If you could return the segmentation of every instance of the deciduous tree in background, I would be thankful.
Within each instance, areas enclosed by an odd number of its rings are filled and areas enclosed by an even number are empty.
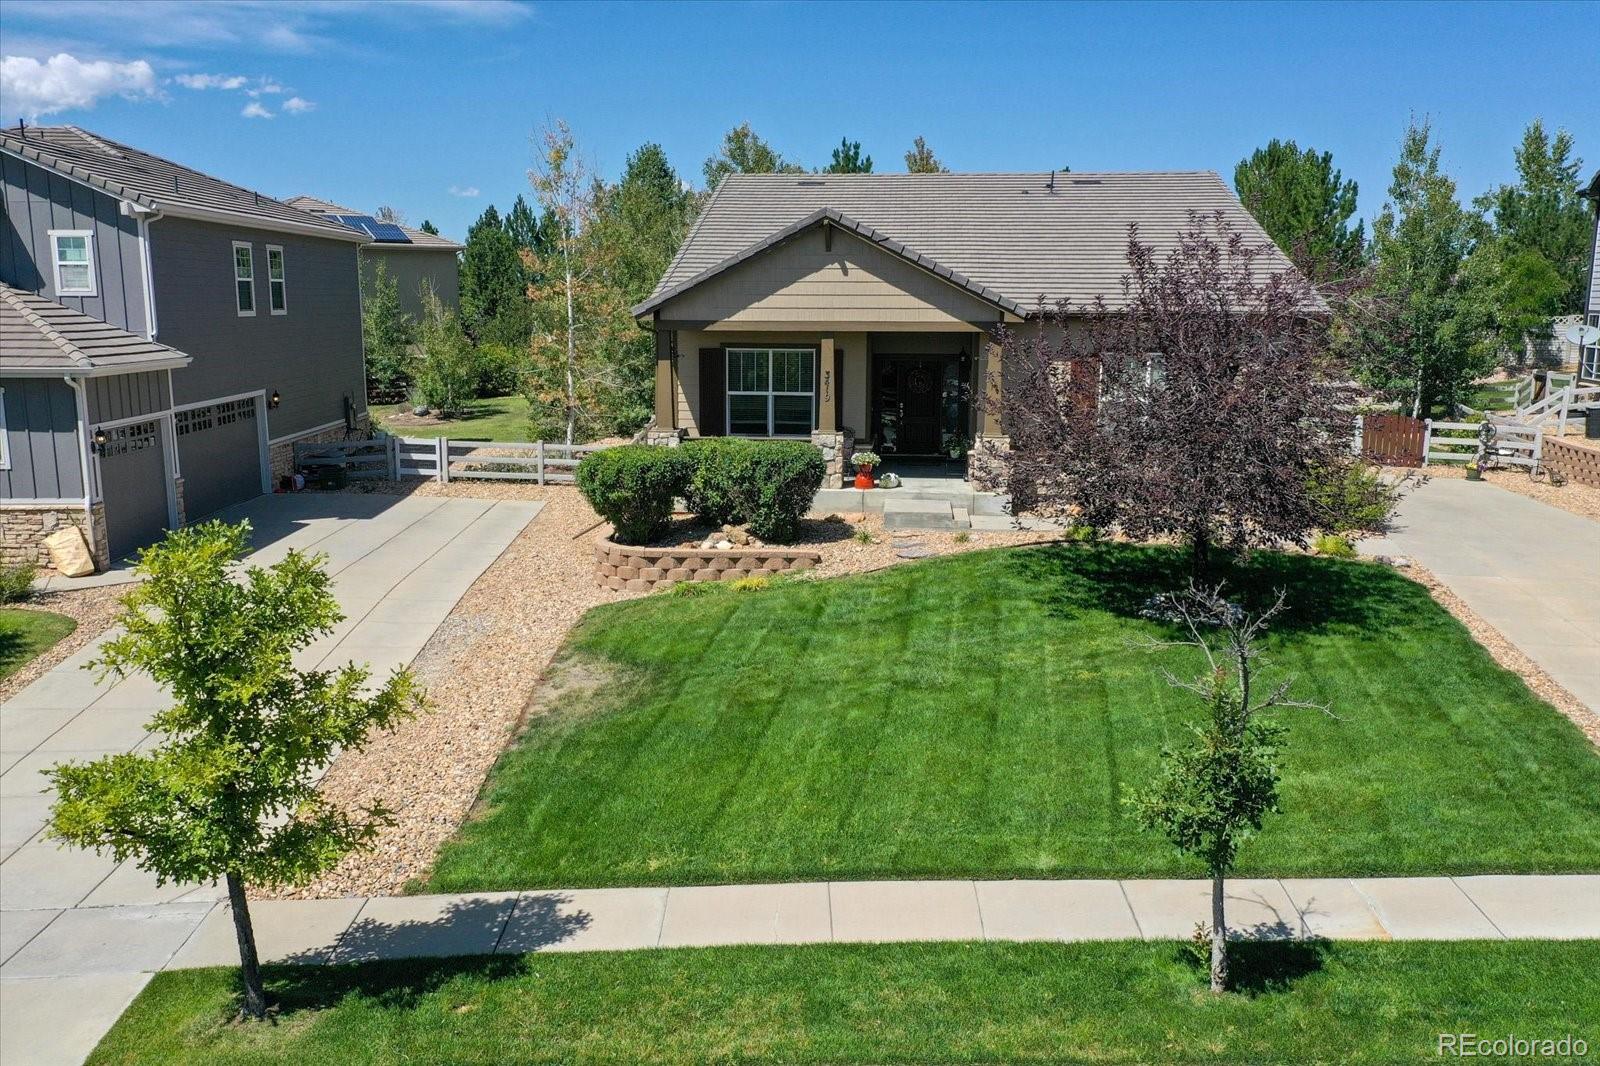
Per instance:
[[[1579,193],[1584,161],[1573,154],[1574,140],[1565,129],[1551,137],[1537,118],[1526,129],[1521,143],[1514,151],[1518,180],[1514,185],[1501,185],[1475,202],[1492,223],[1495,242],[1501,245],[1509,263],[1520,257],[1536,256],[1544,261],[1561,281],[1559,295],[1552,306],[1552,314],[1581,313],[1594,223],[1588,205]],[[1524,271],[1542,273],[1538,268],[1521,267]]]
[[[367,695],[368,670],[352,664],[330,671],[295,669],[293,655],[330,631],[342,616],[319,558],[292,552],[278,564],[235,571],[248,546],[249,526],[212,522],[175,531],[142,555],[136,570],[145,579],[124,597],[123,634],[106,643],[95,665],[117,676],[144,671],[171,693],[172,707],[154,716],[151,729],[165,738],[155,749],[55,767],[49,773],[59,797],[51,813],[50,832],[60,840],[134,860],[160,882],[225,879],[240,952],[244,1016],[261,1018],[267,1009],[246,893],[247,887],[303,884],[330,870],[345,854],[370,842],[389,816],[379,804],[358,812],[334,807],[318,791],[313,773],[339,751],[361,748],[370,734],[412,714],[421,699],[411,674],[400,670]]]
[[[364,298],[362,310],[364,350],[369,399],[375,395],[389,396],[406,388],[411,381],[416,324],[401,309],[397,281],[389,274],[385,263],[379,259],[370,293]]]
[[[1127,277],[1121,298],[1084,307],[1059,306],[1041,322],[1003,331],[1005,388],[989,390],[1012,446],[995,457],[1014,496],[1042,514],[1076,518],[1102,528],[1117,526],[1135,539],[1175,535],[1191,544],[1195,571],[1206,570],[1214,545],[1241,547],[1305,542],[1323,515],[1311,483],[1349,461],[1348,391],[1332,383],[1341,376],[1329,355],[1325,309],[1307,280],[1295,270],[1273,270],[1220,216],[1192,219],[1165,256],[1130,232]]]
[[[458,414],[476,397],[479,377],[478,353],[463,329],[459,316],[451,309],[446,307],[431,288],[425,288],[422,295],[424,312],[418,331],[417,357],[413,365],[415,385],[423,401],[442,415]]]
[[[1278,748],[1286,732],[1283,726],[1262,716],[1275,708],[1312,707],[1327,713],[1327,707],[1289,699],[1292,678],[1262,692],[1255,683],[1260,639],[1284,605],[1283,595],[1261,615],[1248,615],[1224,598],[1222,587],[1191,587],[1166,599],[1188,635],[1181,639],[1149,645],[1153,648],[1198,648],[1206,663],[1196,679],[1185,682],[1163,668],[1167,682],[1198,695],[1208,710],[1203,722],[1189,727],[1193,738],[1186,747],[1164,747],[1159,777],[1129,801],[1145,828],[1163,833],[1181,852],[1201,858],[1212,881],[1212,915],[1210,925],[1210,989],[1219,994],[1227,989],[1228,971],[1224,885],[1243,842],[1261,828],[1265,815],[1278,809]]]
[[[871,156],[862,154],[860,142],[843,138],[839,147],[832,150],[830,164],[823,169],[822,173],[843,174],[857,174],[872,173],[873,163]]]
[[[914,141],[912,148],[905,153],[905,162],[908,173],[941,173],[948,172],[948,168],[941,164],[922,136],[917,136]]]
[[[713,191],[724,176],[734,173],[803,173],[803,167],[784,159],[781,155],[754,132],[749,123],[745,122],[729,131],[725,136],[718,152],[707,159],[703,166],[707,192]]]
[[[1273,140],[1237,165],[1233,182],[1242,203],[1299,268],[1315,281],[1345,278],[1361,269],[1364,239],[1362,222],[1350,223],[1357,210],[1357,185],[1333,166],[1331,153],[1299,148],[1294,141]]]

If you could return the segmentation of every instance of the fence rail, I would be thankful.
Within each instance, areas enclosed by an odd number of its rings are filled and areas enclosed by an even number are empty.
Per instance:
[[[348,478],[383,479],[426,478],[444,482],[461,479],[526,481],[541,485],[575,483],[577,468],[584,456],[604,449],[609,445],[571,445],[547,442],[518,443],[441,438],[413,438],[381,435],[370,440],[295,445],[295,462],[298,470],[338,469]]]

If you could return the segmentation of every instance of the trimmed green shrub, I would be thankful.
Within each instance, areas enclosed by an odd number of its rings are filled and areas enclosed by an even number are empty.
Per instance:
[[[12,566],[0,566],[0,604],[19,603],[32,597],[32,583],[36,577],[37,567],[31,563],[22,563]]]
[[[1356,550],[1347,538],[1334,534],[1322,534],[1316,538],[1313,544],[1313,550],[1317,555],[1339,559],[1350,559],[1356,557]]]
[[[1334,533],[1382,531],[1397,503],[1397,495],[1394,489],[1382,482],[1376,468],[1358,460],[1352,459],[1346,462],[1330,465],[1313,472],[1309,480],[1310,495],[1318,513],[1318,525],[1325,531]]]
[[[683,494],[691,512],[714,524],[744,524],[761,540],[784,543],[794,540],[800,518],[807,512],[826,472],[820,451],[807,442],[760,440],[727,437],[699,439],[685,443],[680,449],[689,465]]]
[[[626,445],[591,453],[582,460],[576,474],[577,485],[594,510],[613,525],[618,543],[646,544],[664,531],[671,516],[674,499],[684,488],[686,465],[680,449],[648,445]]]

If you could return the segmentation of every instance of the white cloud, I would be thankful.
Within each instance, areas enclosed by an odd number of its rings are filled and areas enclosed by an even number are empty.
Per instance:
[[[245,90],[250,97],[258,97],[265,94],[270,95],[280,94],[285,91],[283,86],[270,79],[264,78],[259,81],[255,87]]]
[[[254,119],[255,118],[270,119],[274,117],[273,113],[257,101],[251,100],[240,112],[241,116]]]
[[[0,60],[0,96],[4,101],[4,114],[31,119],[65,110],[91,108],[103,97],[115,95],[130,99],[151,99],[161,96],[151,64],[143,60],[116,62],[105,60],[83,61],[68,53],[59,53],[42,62],[33,57],[9,55]]]
[[[244,88],[250,80],[242,75],[202,74],[179,74],[175,79],[180,85],[193,90],[206,90],[215,89],[231,91]]]
[[[456,197],[465,198],[474,198],[479,196],[480,192],[479,188],[475,186],[461,186],[451,185],[448,190],[449,194]]]
[[[281,111],[290,114],[301,114],[315,109],[316,104],[299,96],[292,96],[282,104]]]

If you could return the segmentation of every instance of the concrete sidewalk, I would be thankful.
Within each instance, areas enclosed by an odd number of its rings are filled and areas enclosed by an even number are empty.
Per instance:
[[[188,941],[224,895],[217,885],[173,884],[162,886],[138,867],[42,839],[51,798],[39,771],[59,762],[82,761],[151,744],[145,725],[165,703],[164,693],[145,675],[101,683],[81,666],[97,654],[103,636],[75,653],[0,707],[0,1029],[0,1062],[80,1062],[147,979]],[[255,549],[248,562],[267,566],[293,549],[324,553],[345,620],[298,656],[303,669],[352,661],[368,664],[378,678],[411,661],[468,588],[540,510],[540,502],[455,498],[311,493],[258,498],[217,517],[251,519]]]
[[[957,881],[859,882],[568,890],[258,902],[251,906],[262,961],[317,964],[411,957],[682,947],[959,940],[1016,941],[1154,940],[1187,938],[1209,916],[1210,882],[1178,880]],[[154,971],[238,964],[231,915],[225,903],[179,903],[0,912],[0,1029],[8,1033],[4,1062],[80,1062]],[[1303,938],[1404,940],[1600,938],[1600,875],[1532,875],[1447,878],[1241,879],[1227,882],[1230,934],[1236,938],[1277,939]]]
[[[1600,523],[1492,485],[1452,479],[1431,479],[1411,489],[1400,504],[1392,534],[1358,544],[1364,555],[1408,556],[1430,570],[1476,612],[1592,710],[1600,711]]]

